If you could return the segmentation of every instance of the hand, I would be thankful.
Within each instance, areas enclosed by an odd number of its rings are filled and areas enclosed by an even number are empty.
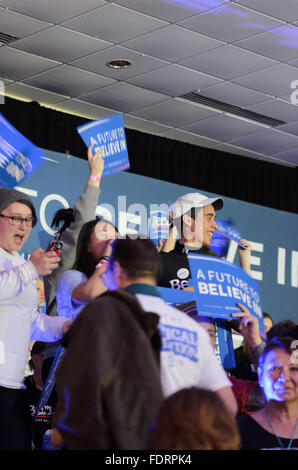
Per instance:
[[[65,334],[70,328],[73,322],[72,320],[67,320],[63,323],[62,328],[62,334]]]
[[[89,166],[90,174],[90,175],[95,176],[101,178],[103,172],[104,166],[104,161],[101,155],[102,152],[100,151],[95,152],[95,154],[92,153],[93,145],[91,145],[88,149],[88,154],[87,152]]]
[[[30,260],[33,264],[39,276],[43,276],[51,274],[53,270],[57,268],[61,259],[54,251],[45,251],[40,248],[34,250],[30,256]]]
[[[239,244],[238,247],[238,252],[240,263],[241,268],[248,274],[251,275],[250,266],[250,258],[251,250],[252,248],[250,243],[245,239],[241,239],[240,241],[242,245],[246,246],[246,249],[242,248]]]
[[[263,342],[260,336],[259,329],[259,323],[257,317],[253,316],[246,307],[241,304],[242,303],[237,303],[237,306],[243,311],[239,313],[233,313],[232,316],[236,318],[240,318],[239,331],[249,344],[251,348],[254,348]]]

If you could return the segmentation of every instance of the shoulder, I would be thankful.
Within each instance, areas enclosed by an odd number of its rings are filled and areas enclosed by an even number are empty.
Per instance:
[[[85,274],[79,271],[75,270],[68,270],[63,273],[62,273],[58,280],[57,289],[60,286],[70,283],[77,282],[84,282],[88,279],[87,278]]]

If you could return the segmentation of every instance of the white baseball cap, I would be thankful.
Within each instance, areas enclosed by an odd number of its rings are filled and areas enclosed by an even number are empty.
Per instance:
[[[170,209],[173,219],[179,218],[184,214],[188,212],[192,208],[201,208],[209,205],[213,205],[215,210],[221,210],[224,204],[224,200],[220,197],[216,198],[210,198],[200,193],[196,192],[197,193],[188,193],[178,198],[173,204]]]

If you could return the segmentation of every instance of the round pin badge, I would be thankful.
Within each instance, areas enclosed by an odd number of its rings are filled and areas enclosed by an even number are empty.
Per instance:
[[[177,272],[177,277],[181,279],[185,279],[189,277],[189,270],[186,268],[180,268]]]

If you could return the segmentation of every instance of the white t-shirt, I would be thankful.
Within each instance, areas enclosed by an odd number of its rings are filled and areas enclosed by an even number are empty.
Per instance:
[[[164,300],[159,297],[136,293],[137,297],[145,311],[157,313],[160,317],[159,328],[162,338],[161,363],[161,379],[163,390],[166,397],[183,388],[194,386],[214,391],[227,386],[231,387],[232,385],[226,373],[221,365],[218,361],[210,343],[210,338],[204,329],[196,322],[191,318],[182,312],[167,304]]]
[[[60,339],[65,318],[51,317],[38,312],[37,305],[37,293],[35,281],[38,279],[38,274],[33,264],[29,261],[25,261],[23,257],[16,252],[11,254],[0,248],[0,386],[16,389],[21,388],[24,376],[28,355],[30,339],[40,341],[52,342]]]
[[[63,316],[73,320],[77,316],[87,303],[76,300],[72,298],[72,294],[74,290],[79,284],[87,281],[88,279],[85,274],[79,271],[75,270],[66,270],[61,276],[58,281],[56,290],[57,312],[59,316]]]

